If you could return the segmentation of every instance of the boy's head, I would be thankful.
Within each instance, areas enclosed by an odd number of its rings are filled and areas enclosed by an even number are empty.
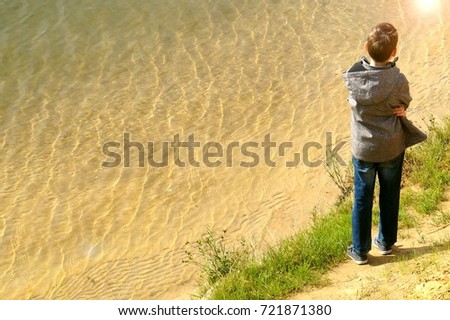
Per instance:
[[[374,61],[382,63],[388,61],[391,56],[395,56],[398,39],[398,34],[396,29],[392,24],[383,22],[376,25],[369,33],[365,47],[368,52],[370,56]]]

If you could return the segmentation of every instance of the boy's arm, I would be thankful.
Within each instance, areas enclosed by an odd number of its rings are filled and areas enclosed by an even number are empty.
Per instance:
[[[402,84],[401,85],[399,91],[399,105],[394,108],[393,114],[397,116],[402,117],[406,116],[406,110],[409,106],[410,101],[411,103],[412,97],[410,96],[409,85],[409,84],[406,78],[402,73],[401,76],[400,80]]]

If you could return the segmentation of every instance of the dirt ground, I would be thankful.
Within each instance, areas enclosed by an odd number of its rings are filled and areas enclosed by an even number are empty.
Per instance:
[[[392,254],[383,256],[373,247],[369,254],[369,263],[365,265],[356,265],[353,261],[349,260],[341,264],[328,273],[329,284],[320,288],[313,288],[298,294],[293,295],[288,299],[299,300],[416,300],[450,300],[450,223],[437,226],[430,217],[421,220],[419,227],[399,231],[399,240],[393,249]],[[441,212],[450,212],[450,200],[441,205]]]

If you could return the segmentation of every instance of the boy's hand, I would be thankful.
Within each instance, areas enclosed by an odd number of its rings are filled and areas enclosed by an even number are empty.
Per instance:
[[[400,105],[396,106],[393,110],[394,115],[399,116],[397,117],[402,117],[406,116],[406,107],[403,105]]]

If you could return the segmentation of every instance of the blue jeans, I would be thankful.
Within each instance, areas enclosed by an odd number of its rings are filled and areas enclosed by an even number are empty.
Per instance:
[[[352,161],[354,166],[354,200],[352,214],[352,239],[354,250],[359,254],[366,254],[370,251],[372,242],[371,230],[372,218],[372,209],[376,176],[378,175],[379,184],[380,188],[379,203],[380,212],[378,238],[381,243],[388,247],[392,246],[397,240],[399,206],[402,169],[404,157],[404,151],[399,156],[389,161],[377,163],[363,161],[352,157]]]

